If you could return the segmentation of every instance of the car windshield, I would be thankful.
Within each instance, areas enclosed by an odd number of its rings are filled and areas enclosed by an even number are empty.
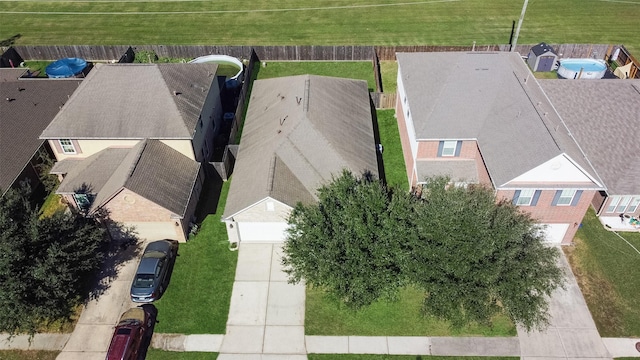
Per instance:
[[[119,328],[116,334],[119,335],[129,335],[131,333],[131,329],[127,328]]]
[[[137,275],[134,281],[133,286],[137,288],[151,288],[153,285],[154,275],[152,274],[137,274]]]

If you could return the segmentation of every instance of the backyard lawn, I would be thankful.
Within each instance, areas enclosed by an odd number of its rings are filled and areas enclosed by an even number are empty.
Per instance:
[[[397,122],[395,115],[395,110],[377,110],[377,117],[380,136],[380,140],[384,147],[383,156],[383,161],[385,169],[386,181],[391,186],[397,186],[402,189],[409,190],[408,180],[400,139]]]
[[[594,212],[591,208],[583,220],[582,225],[574,238],[575,246],[563,247],[568,258],[601,336],[606,337],[640,337],[640,269],[640,233],[621,233],[619,234],[636,248],[634,249],[622,239],[604,228],[596,217]]]
[[[524,1],[503,0],[425,1],[387,0],[383,1],[361,0],[260,0],[241,2],[228,0],[208,1],[151,0],[145,1],[105,1],[19,0],[0,2],[0,39],[22,45],[102,44],[107,45],[182,44],[277,45],[344,45],[356,44],[379,45],[439,45],[504,44],[508,44],[513,22],[519,18]],[[529,2],[518,42],[522,44],[535,44],[541,41],[552,43],[604,43],[625,44],[632,50],[640,50],[640,39],[637,35],[637,20],[640,16],[640,5],[635,1],[536,0]]]
[[[322,291],[307,287],[306,298],[305,333],[309,335],[337,335],[342,336],[349,335],[372,336],[471,336],[475,335],[490,336],[516,336],[516,330],[510,321],[504,316],[495,318],[492,328],[476,325],[458,329],[451,328],[448,323],[431,318],[421,316],[420,310],[422,305],[423,295],[419,290],[409,287],[402,291],[397,302],[380,301],[356,312],[347,308],[338,301],[325,296]]]
[[[219,220],[223,211],[230,182],[223,185],[216,213],[206,217],[197,235],[191,240],[184,244],[180,244],[179,253],[168,288],[162,298],[154,304],[158,307],[158,324],[154,330],[159,333],[204,334],[225,334],[231,294],[235,273],[237,258],[237,252],[231,252],[228,248],[228,240],[225,225]],[[202,197],[208,201],[215,194],[205,193]]]
[[[372,62],[359,61],[357,62],[333,62],[316,61],[312,62],[266,62],[266,66],[259,69],[258,79],[263,79],[288,76],[307,74],[366,80],[370,91],[375,90],[375,83]]]

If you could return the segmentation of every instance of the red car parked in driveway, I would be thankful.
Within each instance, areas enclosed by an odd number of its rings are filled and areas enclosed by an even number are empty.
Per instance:
[[[139,356],[142,344],[144,339],[149,336],[154,324],[156,315],[153,306],[143,306],[132,308],[123,313],[115,329],[106,358],[106,360],[137,360]]]

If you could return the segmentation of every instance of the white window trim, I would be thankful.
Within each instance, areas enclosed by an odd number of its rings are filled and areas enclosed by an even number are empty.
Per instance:
[[[556,206],[571,206],[572,203],[576,195],[577,191],[578,190],[572,189],[563,189],[562,191],[561,189],[561,194],[558,198],[557,203],[556,201]],[[569,199],[568,203],[561,202],[562,199]],[[572,192],[570,196],[566,195],[565,196],[565,192]]]
[[[455,140],[444,140],[443,143],[442,150],[440,155],[443,157],[454,157],[456,152],[457,144],[458,142]],[[450,150],[451,152],[450,154],[446,152],[446,151]]]
[[[524,190],[520,190],[520,193],[517,200],[516,201],[516,205],[519,206],[530,206],[532,202],[535,195],[536,190],[534,189],[522,189]],[[528,201],[526,202],[521,202],[521,199],[528,199]]]
[[[621,197],[619,196],[612,196],[607,207],[606,212],[609,213],[614,213],[621,199]]]
[[[64,154],[77,154],[77,151],[73,143],[70,139],[59,139],[58,142],[60,146],[63,153]]]
[[[629,204],[630,204],[631,200],[632,200],[630,196],[623,196],[620,201],[616,207],[615,212],[618,213],[625,213]]]
[[[631,213],[635,213],[637,209],[640,204],[640,197],[634,197],[627,208],[627,212]]]

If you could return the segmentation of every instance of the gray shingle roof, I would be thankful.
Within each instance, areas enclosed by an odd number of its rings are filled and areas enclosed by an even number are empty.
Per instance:
[[[448,160],[444,161],[440,160],[421,160],[416,162],[416,166],[418,178],[421,181],[426,178],[436,176],[449,176],[451,179],[462,180],[469,183],[478,183],[478,174],[475,161],[470,159],[468,160]]]
[[[476,140],[495,187],[501,187],[516,177],[563,153],[568,155],[591,175],[595,174],[575,142],[570,136],[548,100],[519,54],[504,52],[493,53],[481,52],[443,52],[439,53],[398,53],[397,57],[417,140]]]
[[[77,163],[76,167],[70,169],[57,191],[59,194],[73,193],[84,185],[88,186],[96,196],[92,208],[94,210],[102,206],[122,189],[126,188],[180,216],[184,216],[200,168],[200,164],[190,159],[158,140],[140,141],[134,148],[108,148]]]
[[[148,138],[179,139],[191,139],[207,95],[211,86],[218,86],[215,76],[217,69],[217,64],[100,64],[91,71],[79,89],[69,100],[52,122],[42,133],[41,137],[47,139],[65,138],[82,139],[108,138],[117,139],[129,138],[138,139]]]
[[[49,124],[72,93],[78,88],[80,81],[72,80],[28,79],[21,80],[17,78],[26,70],[22,69],[0,69],[0,187],[2,194],[12,184],[43,143],[39,136],[43,129]],[[7,101],[7,97],[14,100]]]
[[[316,200],[316,189],[332,179],[332,175],[339,175],[344,167],[359,175],[367,169],[377,176],[377,161],[370,103],[366,81],[317,76],[303,75],[255,81],[253,88],[224,215],[227,218],[269,196],[293,207],[298,202],[308,203]]]
[[[610,195],[640,195],[640,80],[604,80],[540,80],[540,84],[554,104],[574,136],[604,181]]]

